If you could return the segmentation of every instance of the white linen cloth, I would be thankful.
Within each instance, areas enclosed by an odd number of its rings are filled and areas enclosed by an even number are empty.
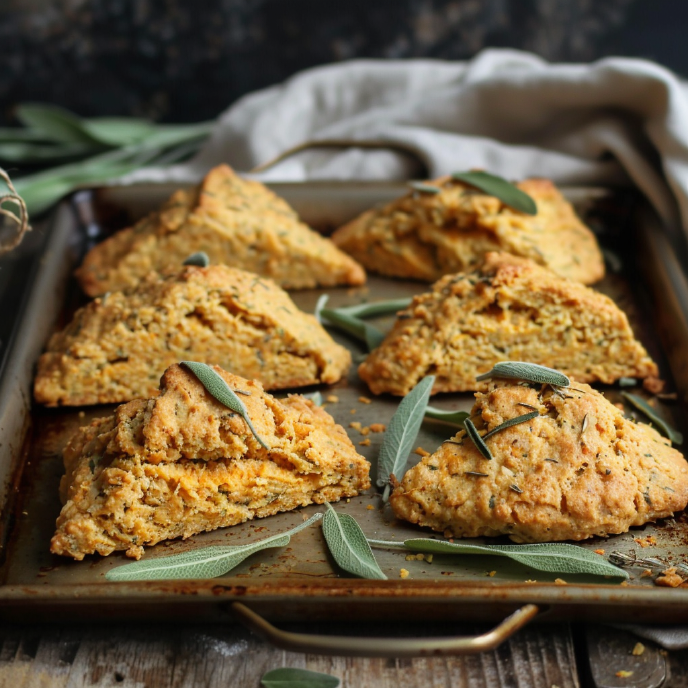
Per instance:
[[[311,69],[298,74],[283,83],[242,97],[219,117],[213,133],[196,156],[189,162],[164,169],[145,168],[123,178],[118,183],[145,181],[196,182],[211,167],[224,161],[243,173],[298,144],[315,139],[348,138],[404,145],[422,160],[432,176],[478,167],[515,181],[530,176],[548,177],[561,184],[634,184],[640,188],[669,226],[688,228],[688,88],[672,73],[659,65],[641,59],[609,58],[590,64],[551,64],[532,54],[505,49],[489,49],[465,63],[434,60],[356,60]],[[291,157],[257,177],[264,180],[294,181],[318,179],[403,179],[418,173],[408,155],[393,151],[354,148],[309,150]]]

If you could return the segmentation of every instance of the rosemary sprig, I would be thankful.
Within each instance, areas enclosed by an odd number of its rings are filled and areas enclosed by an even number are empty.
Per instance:
[[[526,422],[539,416],[539,412],[538,410],[515,417],[504,422],[494,428],[482,437],[483,441],[501,431],[508,428],[521,423]]]
[[[472,441],[483,457],[489,460],[494,459],[489,449],[478,432],[478,431],[473,423],[470,419],[465,419],[464,426],[467,435]]]

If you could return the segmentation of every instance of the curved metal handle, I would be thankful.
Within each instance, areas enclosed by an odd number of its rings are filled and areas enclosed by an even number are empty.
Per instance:
[[[438,638],[390,638],[335,636],[324,636],[283,631],[277,628],[242,603],[236,602],[231,605],[233,610],[247,627],[265,638],[278,648],[293,651],[341,656],[375,657],[392,658],[472,654],[494,649],[527,623],[538,613],[539,609],[536,605],[528,604],[519,609],[508,617],[492,630],[482,635],[462,637]]]

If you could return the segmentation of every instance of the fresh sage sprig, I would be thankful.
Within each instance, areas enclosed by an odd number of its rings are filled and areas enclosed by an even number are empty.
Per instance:
[[[497,362],[491,371],[478,376],[475,380],[480,381],[493,378],[502,378],[517,379],[535,383],[547,384],[558,387],[570,387],[570,379],[562,373],[556,370],[537,364],[515,361]]]
[[[533,198],[517,187],[500,177],[483,171],[470,171],[468,172],[456,172],[452,174],[453,179],[463,182],[499,199],[506,205],[523,213],[533,215],[537,214],[537,206]]]
[[[632,405],[646,415],[657,427],[665,436],[669,438],[672,443],[680,445],[683,443],[683,435],[674,429],[656,413],[656,412],[645,400],[638,396],[627,392],[621,392],[622,396]]]
[[[238,565],[251,555],[268,548],[283,547],[288,545],[292,536],[322,518],[322,513],[317,513],[306,521],[283,533],[273,535],[257,542],[236,546],[212,546],[189,552],[137,562],[112,569],[105,574],[108,581],[129,581],[183,579],[208,579],[223,575]]]
[[[298,668],[283,667],[269,671],[261,677],[261,684],[266,688],[338,688],[340,685],[340,679],[336,677],[326,674]]]
[[[466,419],[464,426],[467,436],[469,437],[483,457],[489,460],[493,460],[493,457],[490,450],[484,441],[483,437],[481,437],[476,427],[470,419]]]
[[[332,309],[322,308],[320,311],[320,317],[329,323],[350,334],[361,341],[365,342],[369,351],[371,351],[379,346],[385,336],[381,331],[360,319],[347,313],[343,312],[339,309]]]
[[[447,411],[428,405],[425,410],[425,415],[426,417],[463,427],[465,420],[471,416],[467,411]]]
[[[483,436],[482,439],[485,440],[497,433],[508,428],[535,418],[540,415],[538,411],[534,411],[529,413],[521,415],[506,421],[497,426]]]
[[[248,426],[256,440],[267,450],[271,449],[258,434],[254,427],[248,414],[246,406],[220,375],[210,366],[203,363],[188,361],[182,361],[181,364],[189,369],[198,379],[203,385],[210,395],[225,406],[241,416]]]
[[[323,519],[322,530],[330,552],[339,567],[351,574],[364,578],[386,580],[386,576],[379,568],[367,539],[360,527],[354,518],[347,514],[337,513],[330,504],[326,502],[327,510]]]
[[[418,538],[397,542],[373,540],[368,541],[373,547],[394,548],[401,548],[420,553],[443,554],[473,554],[503,556],[534,569],[551,573],[572,574],[584,574],[598,576],[611,576],[625,579],[629,577],[627,572],[613,565],[601,556],[585,548],[563,543],[543,543],[520,545],[479,545],[444,541],[428,538]]]
[[[204,268],[210,266],[210,260],[206,252],[197,252],[190,255],[183,261],[183,266],[196,266]]]
[[[389,477],[392,473],[399,481],[403,476],[408,457],[416,438],[425,414],[426,407],[435,381],[435,376],[426,376],[402,400],[392,418],[382,443],[378,460],[378,473],[377,486],[384,487],[383,502],[388,500],[390,488]]]

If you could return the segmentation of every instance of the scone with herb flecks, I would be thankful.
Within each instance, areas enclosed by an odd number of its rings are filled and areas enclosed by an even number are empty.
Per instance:
[[[117,233],[96,246],[88,254],[75,275],[89,297],[134,286],[151,271],[161,271],[170,266],[179,265],[189,254],[206,252],[212,264],[224,264],[244,269],[272,279],[285,289],[302,289],[320,286],[357,285],[365,282],[365,273],[361,266],[340,250],[330,241],[305,225],[287,203],[259,182],[242,179],[224,164],[212,169],[197,189],[177,191],[162,207],[133,226]]]
[[[657,367],[644,348],[635,338],[626,316],[610,298],[574,281],[563,278],[529,260],[505,254],[488,253],[483,265],[476,271],[444,276],[428,292],[416,297],[408,308],[398,314],[394,327],[381,344],[359,367],[359,374],[374,393],[406,394],[427,374],[437,376],[432,392],[466,391],[486,388],[486,383],[476,382],[476,377],[488,371],[499,361],[514,360],[535,363],[557,369],[582,381],[610,383],[622,377],[646,378],[658,375]]]
[[[586,284],[594,283],[604,277],[604,261],[594,235],[576,215],[572,207],[552,182],[542,179],[529,179],[515,185],[536,201],[538,212],[533,217],[511,208],[498,199],[450,177],[444,177],[428,182],[427,187],[440,189],[438,193],[428,193],[416,189],[380,209],[369,210],[336,231],[331,238],[335,243],[371,271],[390,276],[428,281],[435,281],[444,275],[473,269],[481,263],[485,254],[492,251],[501,251],[529,258],[561,275]]]
[[[68,327],[51,338],[46,352],[40,357],[34,387],[36,401],[50,406],[116,403],[157,394],[160,377],[167,367],[183,359],[218,363],[224,368],[244,377],[260,380],[266,389],[286,389],[322,383],[335,383],[347,372],[351,359],[350,353],[335,342],[314,317],[299,310],[286,293],[271,281],[239,269],[218,265],[205,268],[189,266],[162,279],[153,273],[136,288],[99,297],[77,312]]]
[[[240,397],[255,430],[255,436],[242,416],[218,402],[188,368],[174,364],[162,375],[160,396],[151,400],[138,399],[121,406],[109,417],[98,419],[75,433],[64,453],[66,473],[61,482],[62,509],[51,544],[51,552],[80,560],[92,552],[104,555],[124,549],[129,557],[140,558],[144,547],[169,539],[188,536],[307,505],[350,497],[369,487],[369,463],[357,453],[343,428],[335,423],[330,414],[298,394],[281,401],[264,392],[260,383],[229,374],[216,366],[212,367]]]
[[[557,390],[539,385],[499,382],[489,392],[478,393],[470,416],[481,437],[504,422],[536,410],[540,415],[499,431],[484,440],[493,458],[485,458],[463,430],[410,470],[396,486],[389,500],[397,517],[457,537],[471,537],[507,535],[516,542],[540,542],[581,539],[619,533],[684,509],[688,503],[688,465],[683,456],[650,426],[630,421],[600,393],[577,381],[569,388]]]

